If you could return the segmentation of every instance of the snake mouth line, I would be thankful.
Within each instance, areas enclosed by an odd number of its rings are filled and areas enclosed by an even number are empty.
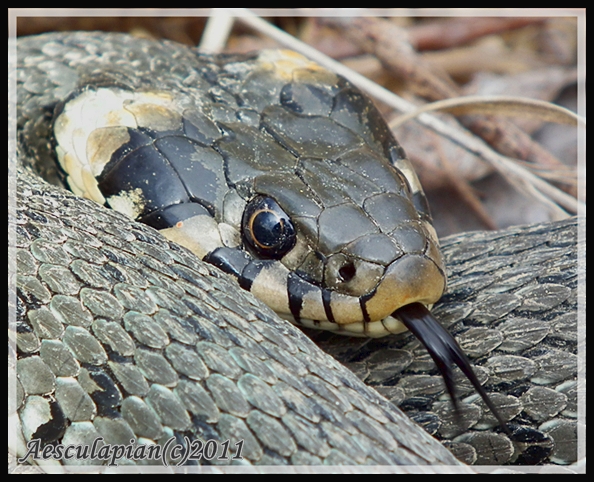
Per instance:
[[[347,295],[318,286],[305,280],[278,261],[253,259],[241,250],[222,247],[211,252],[204,259],[237,278],[240,285],[266,304],[278,314],[298,325],[338,332],[354,336],[380,337],[407,330],[397,318],[390,315],[405,305],[416,302],[431,305],[439,299],[445,289],[445,276],[435,262],[421,255],[406,255],[389,265],[380,283],[367,295],[360,297]]]
[[[370,322],[364,321],[347,324],[340,324],[328,321],[320,321],[303,318],[296,319],[293,315],[278,313],[280,317],[289,321],[294,324],[299,326],[332,332],[347,336],[367,338],[378,338],[393,334],[398,334],[409,330],[397,317],[389,316],[381,320]]]

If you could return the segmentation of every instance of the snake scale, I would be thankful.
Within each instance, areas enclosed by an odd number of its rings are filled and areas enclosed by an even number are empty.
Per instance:
[[[41,438],[46,444],[89,443],[101,434],[108,444],[124,444],[136,436],[146,444],[199,439],[242,443],[243,464],[295,464],[451,465],[459,463],[446,449],[336,361],[321,352],[302,332],[285,322],[216,269],[145,226],[42,181],[36,174],[59,184],[49,135],[55,105],[73,92],[85,75],[100,73],[112,83],[135,85],[143,72],[151,72],[150,83],[171,88],[187,88],[195,54],[191,49],[167,42],[151,42],[116,34],[55,34],[19,40],[17,213],[15,219],[17,273],[17,424],[21,433],[15,451],[22,456],[26,440]],[[448,292],[434,310],[471,356],[477,373],[510,424],[511,436],[491,430],[497,423],[476,403],[463,404],[460,419],[454,420],[449,405],[438,398],[445,391],[429,359],[407,333],[371,341],[316,334],[320,344],[391,400],[407,408],[412,419],[443,440],[460,459],[468,463],[572,463],[576,455],[577,223],[575,219],[554,224],[466,235],[442,241],[449,279]],[[470,395],[472,389],[459,382],[461,395]]]

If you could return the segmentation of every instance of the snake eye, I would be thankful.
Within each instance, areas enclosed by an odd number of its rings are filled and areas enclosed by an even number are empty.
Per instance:
[[[248,203],[244,211],[242,222],[243,235],[248,244],[260,255],[267,258],[280,259],[295,245],[296,233],[289,217],[273,199],[265,196],[257,196]]]

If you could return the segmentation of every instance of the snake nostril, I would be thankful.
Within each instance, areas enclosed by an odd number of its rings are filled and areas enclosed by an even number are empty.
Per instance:
[[[346,264],[339,269],[338,273],[341,278],[342,282],[347,282],[351,281],[354,277],[356,273],[356,269],[355,265],[351,262]]]

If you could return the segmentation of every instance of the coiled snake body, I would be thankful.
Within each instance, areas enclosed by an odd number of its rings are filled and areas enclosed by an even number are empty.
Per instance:
[[[249,145],[253,156],[266,155],[252,126],[254,112],[262,112],[276,88],[255,70],[241,93],[251,104],[230,113],[234,77],[253,67],[246,59],[227,59],[228,76],[215,77],[216,65],[196,56],[192,50],[171,43],[142,41],[127,36],[100,34],[54,34],[19,41],[19,157],[17,229],[18,295],[17,318],[18,377],[17,404],[23,442],[39,437],[46,443],[89,443],[99,435],[114,445],[138,437],[146,443],[200,439],[243,443],[243,463],[276,464],[454,464],[455,459],[392,406],[319,351],[305,336],[285,323],[216,270],[152,230],[42,182],[27,169],[31,168],[56,181],[53,150],[69,151],[49,134],[55,107],[89,82],[98,93],[105,84],[143,91],[150,87],[194,95],[196,85],[209,92],[210,116],[196,116],[192,123],[203,123],[201,133],[217,132],[211,119],[230,126],[229,145],[218,150],[227,156],[225,179],[232,179],[237,192],[254,190],[241,179],[242,172],[260,169],[257,162],[237,168],[237,155]],[[516,400],[544,394],[534,383],[565,398],[564,405],[546,419],[505,397],[498,406],[510,409],[506,419],[519,421],[511,436],[523,437],[526,450],[513,449],[507,460],[518,460],[530,454],[538,463],[556,455],[553,432],[575,432],[575,420],[567,406],[575,387],[575,369],[568,368],[562,377],[544,375],[534,360],[553,360],[575,365],[573,340],[560,342],[554,326],[574,322],[576,271],[572,223],[539,232],[559,234],[539,243],[549,245],[534,275],[529,267],[513,269],[507,261],[508,281],[478,281],[481,272],[475,271],[474,282],[484,293],[481,306],[497,305],[499,319],[509,324],[499,339],[475,352],[495,367],[526,359],[532,365],[514,376],[493,373],[487,384],[493,391],[514,393]],[[372,270],[369,262],[344,262],[344,251],[323,269],[314,262],[315,256],[303,248],[296,262],[313,280],[318,276],[348,285],[345,290],[359,296],[364,288],[358,284],[352,270]],[[268,129],[285,148],[273,154],[283,156],[296,147],[294,138],[284,138],[280,126],[303,130],[295,136],[313,135],[293,118],[268,111]],[[325,96],[315,91],[299,91],[299,83],[289,92],[277,93],[296,111],[304,103],[325,112]],[[473,280],[463,266],[496,250],[493,246],[464,250],[454,243],[452,272]],[[444,389],[421,390],[406,398],[419,422],[434,412],[432,398]],[[418,374],[424,362],[409,360],[390,374],[384,394],[419,380],[419,375],[405,376],[397,387],[392,376],[398,371]],[[443,309],[444,317],[470,314],[458,296],[463,282],[455,279]],[[490,428],[495,424],[475,404],[461,413],[466,427]],[[296,319],[321,318],[302,314],[317,310],[302,297],[296,302],[278,300]],[[317,223],[317,235],[328,247],[346,232],[339,225]],[[542,289],[552,301],[550,305],[533,308],[519,299],[523,291]],[[224,198],[231,219],[241,197],[220,197],[215,172],[211,185],[213,204]],[[344,140],[332,138],[327,146],[310,137],[309,142],[322,158]],[[342,352],[361,366],[370,348],[369,342],[354,355],[348,347]],[[538,333],[536,338],[513,343],[517,325]],[[328,323],[342,307],[329,298],[323,306]],[[363,122],[371,143],[382,137],[381,126]],[[446,417],[435,417],[441,436],[455,435]],[[547,329],[535,328],[528,314],[545,312]],[[480,330],[494,320],[475,315],[469,322],[478,325],[462,333]],[[382,319],[384,314],[369,315],[376,305],[357,303],[365,318]],[[506,434],[484,434],[492,438],[474,445],[510,442]],[[423,257],[441,263],[431,244],[423,248]],[[546,430],[533,429],[564,411],[563,416]],[[299,228],[303,233],[319,213],[301,218]],[[543,354],[523,357],[548,337]],[[272,171],[255,193],[278,182]],[[221,208],[203,202],[193,216]],[[408,239],[412,243],[426,216],[421,215]],[[285,184],[286,204],[300,188]],[[383,339],[370,354],[376,357],[387,351]],[[414,178],[407,178],[413,199],[419,200]],[[501,302],[489,298],[503,293],[508,311],[502,314]],[[233,268],[236,262],[225,253],[217,259]],[[526,231],[526,243],[533,243],[540,230]],[[457,447],[477,451],[469,440],[461,439]],[[263,292],[271,280],[254,277]],[[504,249],[511,251],[517,235],[499,236],[512,241]],[[307,158],[302,164],[301,178],[308,178]],[[350,246],[362,258],[366,246]],[[341,187],[324,186],[329,197]],[[561,279],[553,278],[562,266],[566,273]],[[276,213],[275,207],[265,203],[264,211]],[[382,248],[382,229],[374,239]],[[496,261],[487,269],[482,272],[494,274]],[[345,108],[343,123],[354,113]],[[135,208],[129,197],[118,201]],[[219,252],[234,242],[218,243]],[[301,206],[306,214],[316,206]],[[537,443],[543,453],[533,456]],[[248,128],[237,125],[238,115]],[[360,99],[361,109],[371,109]]]

